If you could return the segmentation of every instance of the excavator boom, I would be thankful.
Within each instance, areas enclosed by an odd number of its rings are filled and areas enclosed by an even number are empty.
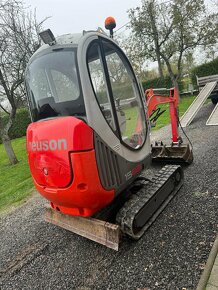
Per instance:
[[[178,102],[179,104],[178,93],[175,87],[168,90],[162,89],[149,89],[145,91],[145,96],[148,108],[148,113],[151,122],[155,123],[158,118],[165,111],[160,111],[159,106],[163,104],[169,104],[169,108],[171,124],[171,129],[172,135],[171,140],[171,144],[169,145],[164,144],[162,141],[156,142],[152,146],[152,161],[157,162],[175,163],[176,164],[180,163],[183,164],[191,164],[193,161],[193,154],[192,149],[189,144],[184,144],[182,139],[179,135],[179,125]],[[160,90],[162,93],[160,94]]]

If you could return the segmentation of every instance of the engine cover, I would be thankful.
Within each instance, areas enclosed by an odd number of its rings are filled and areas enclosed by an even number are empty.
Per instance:
[[[27,150],[31,173],[37,184],[48,187],[61,188],[67,187],[72,182],[73,176],[72,168],[69,153],[71,152],[88,150],[93,149],[93,134],[91,128],[82,121],[74,117],[64,117],[51,120],[43,121],[30,124],[27,130]]]
[[[87,216],[92,215],[100,209],[112,201],[114,197],[114,189],[108,190],[103,188],[100,180],[96,160],[95,151],[93,143],[93,130],[84,122],[74,117],[62,117],[49,120],[42,121],[30,124],[27,130],[27,148],[29,165],[36,189],[47,199],[51,202],[52,207],[66,214],[74,215]]]

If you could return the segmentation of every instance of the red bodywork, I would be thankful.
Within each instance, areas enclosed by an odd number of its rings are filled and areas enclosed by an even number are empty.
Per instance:
[[[150,117],[153,111],[154,110],[155,110],[158,105],[162,104],[169,103],[170,111],[171,124],[172,134],[172,141],[176,143],[177,143],[179,138],[178,129],[178,113],[177,109],[178,103],[178,94],[176,89],[174,88],[173,88],[169,90],[170,92],[169,96],[155,94],[153,90],[151,89],[146,90],[145,95],[148,108],[148,113],[149,117]]]
[[[66,214],[84,216],[91,216],[112,201],[115,195],[115,190],[105,190],[101,184],[98,172],[93,141],[93,130],[86,124],[82,121],[74,117],[63,117],[50,120],[43,121],[30,124],[27,130],[27,146],[28,158],[31,172],[35,186],[42,195],[51,202],[52,207]]]

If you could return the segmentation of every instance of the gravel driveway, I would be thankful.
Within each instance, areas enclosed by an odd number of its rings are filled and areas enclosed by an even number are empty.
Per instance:
[[[205,126],[206,121],[212,109],[212,104],[207,104],[201,110],[191,125],[186,130],[194,145],[194,163],[185,169],[185,184],[168,206],[146,233],[137,243],[124,238],[119,253],[57,227],[43,222],[43,205],[45,201],[37,194],[24,205],[20,207],[0,220],[0,290],[17,289],[74,289],[78,290],[101,289],[123,290],[150,289],[170,290],[179,289],[195,289],[198,282],[217,232],[218,210],[218,126]],[[166,128],[155,133],[156,139],[160,132],[164,133]]]

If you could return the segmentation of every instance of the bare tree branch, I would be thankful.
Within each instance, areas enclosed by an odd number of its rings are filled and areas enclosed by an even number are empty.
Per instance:
[[[1,95],[5,97],[9,102],[11,106],[10,113],[1,104],[0,108],[6,113],[9,113],[9,120],[5,126],[0,119],[0,126],[1,138],[5,146],[7,152],[11,152],[9,158],[11,163],[16,163],[17,161],[16,157],[13,152],[8,134],[9,130],[13,123],[16,114],[17,106],[20,102],[24,100],[24,89],[23,84],[25,68],[29,59],[31,56],[41,44],[41,40],[39,38],[38,33],[41,29],[42,25],[46,19],[42,20],[39,24],[36,19],[36,13],[26,9],[23,5],[22,1],[18,0],[1,0],[0,5],[0,83]]]
[[[199,46],[212,46],[217,43],[218,25],[218,14],[214,9],[214,13],[209,13],[206,8],[203,0],[196,1],[190,0],[174,0],[163,2],[158,2],[158,0],[142,0],[142,6],[129,11],[130,22],[135,41],[139,43],[145,57],[158,62],[159,70],[160,72],[160,60],[164,61],[166,65],[169,74],[174,84],[177,84],[178,79],[181,77],[183,68],[183,58]],[[176,65],[176,70],[171,68]]]

